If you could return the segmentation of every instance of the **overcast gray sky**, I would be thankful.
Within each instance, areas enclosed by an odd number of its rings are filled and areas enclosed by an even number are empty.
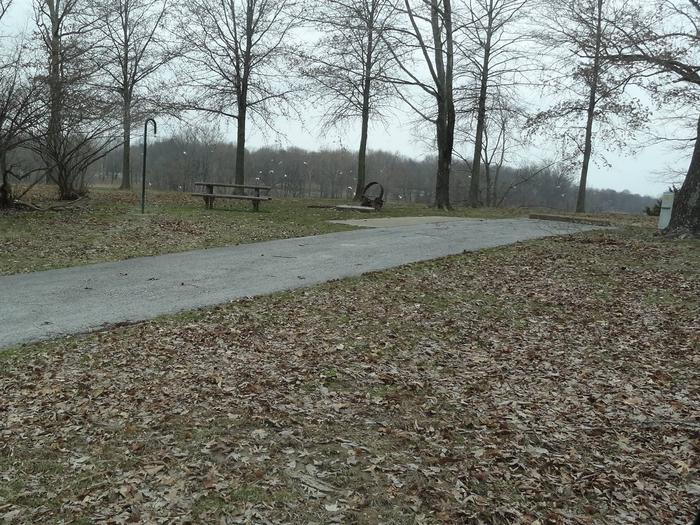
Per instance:
[[[690,159],[690,151],[674,151],[664,144],[647,145],[649,137],[641,137],[635,144],[639,151],[605,154],[610,166],[597,160],[589,175],[589,187],[610,188],[617,190],[628,190],[634,193],[657,195],[665,190],[671,177],[666,175],[673,171],[684,171]],[[249,127],[250,132],[248,146],[254,148],[269,145],[296,146],[308,149],[332,148],[343,146],[351,150],[356,148],[359,142],[359,128],[355,126],[322,136],[318,135],[320,110],[311,108],[304,112],[305,123],[287,119],[279,122],[278,126],[287,138],[281,142],[275,138],[257,131],[254,126]],[[417,133],[413,114],[407,109],[398,109],[388,125],[376,124],[370,129],[369,147],[399,153],[416,159],[432,152],[424,134]],[[31,0],[16,0],[5,25],[14,32],[33,27]],[[528,160],[536,161],[552,155],[547,149],[546,141],[530,148],[519,155],[521,161]],[[691,134],[677,129],[666,129],[664,133],[659,133],[659,124],[654,124],[655,133],[670,136]],[[235,133],[234,126],[223,124],[221,130],[227,139],[233,140]],[[468,152],[468,145],[458,145],[464,155]]]

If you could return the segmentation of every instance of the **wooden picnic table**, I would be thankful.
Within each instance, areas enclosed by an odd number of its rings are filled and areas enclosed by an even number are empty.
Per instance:
[[[216,198],[247,200],[252,203],[254,211],[259,211],[259,205],[261,201],[269,201],[273,199],[269,196],[260,194],[261,191],[268,192],[272,189],[270,186],[232,184],[212,182],[195,182],[194,185],[206,188],[201,191],[192,193],[193,196],[199,196],[203,197],[206,209],[212,209],[214,201]],[[232,188],[240,190],[254,190],[254,195],[249,195],[244,193],[236,194],[215,193],[215,188]]]

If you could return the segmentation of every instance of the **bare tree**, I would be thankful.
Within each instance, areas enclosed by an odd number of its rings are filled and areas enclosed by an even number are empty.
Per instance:
[[[512,105],[504,96],[497,96],[494,105],[487,114],[483,127],[482,152],[479,161],[483,166],[486,185],[485,192],[485,203],[487,207],[498,206],[503,200],[500,190],[500,180],[501,172],[513,149],[519,145],[516,135],[522,124],[522,111]],[[474,202],[470,193],[470,202]],[[472,169],[472,178],[474,173]]]
[[[570,157],[582,156],[576,208],[576,212],[584,212],[588,175],[593,152],[594,141],[598,138],[602,147],[618,147],[622,145],[622,136],[643,126],[647,119],[647,112],[639,100],[626,94],[627,86],[635,79],[635,75],[623,74],[604,55],[614,36],[613,26],[606,21],[621,17],[622,11],[612,0],[583,0],[576,2],[565,0],[546,0],[545,11],[538,33],[539,40],[543,47],[543,54],[549,55],[549,76],[544,82],[554,96],[561,99],[550,108],[535,115],[528,123],[531,128],[546,128],[562,136],[565,150],[570,144],[575,151]],[[578,125],[580,120],[584,122],[583,126]]]
[[[486,127],[489,92],[504,82],[504,76],[515,74],[514,63],[521,57],[513,50],[517,45],[521,45],[525,35],[510,30],[509,26],[514,25],[523,14],[527,0],[467,0],[466,5],[467,20],[464,26],[465,42],[459,46],[470,64],[478,87],[474,151],[471,166],[469,200],[470,206],[478,206],[480,202],[480,176],[483,158],[482,149]]]
[[[527,167],[514,169],[509,167],[516,159],[517,151],[523,151],[529,144],[523,126],[528,116],[513,98],[511,93],[502,92],[499,86],[495,86],[486,115],[483,131],[481,162],[486,187],[481,189],[480,201],[489,207],[500,207],[512,191],[531,183],[540,175],[548,171],[556,162],[541,161]],[[465,162],[468,172],[471,172],[471,160],[456,153]],[[473,128],[466,127],[459,130],[463,134],[473,134]],[[504,181],[502,176],[507,170],[509,175]]]
[[[9,206],[12,201],[12,191],[9,178],[13,174],[18,180],[22,176],[10,166],[8,158],[9,153],[27,143],[32,137],[32,133],[40,117],[40,107],[38,99],[38,85],[31,76],[33,68],[27,67],[22,49],[22,44],[0,47],[0,208]],[[12,2],[5,0],[0,0],[0,23],[6,14]]]
[[[548,174],[552,168],[557,165],[557,161],[550,161],[516,169],[513,177],[506,184],[499,188],[494,187],[493,204],[494,207],[501,207],[512,191],[526,186],[536,181],[540,176]],[[561,181],[566,177],[560,173],[558,175],[559,181],[553,186],[560,189]],[[546,196],[542,195],[541,200],[546,202]],[[529,206],[534,205],[530,202]]]
[[[440,209],[450,209],[450,177],[453,154],[456,114],[455,109],[454,86],[455,57],[452,0],[404,0],[403,12],[407,20],[406,26],[397,28],[388,42],[390,51],[402,75],[391,78],[397,86],[417,88],[430,102],[427,109],[398,90],[399,97],[418,114],[421,119],[435,126],[435,134],[438,153],[434,206]],[[413,68],[413,57],[418,57],[419,62],[426,69],[427,77]]]
[[[98,56],[98,65],[105,74],[107,83],[106,89],[115,93],[120,98],[123,141],[121,189],[131,189],[130,163],[132,124],[135,116],[133,111],[138,110],[139,117],[153,107],[153,97],[148,97],[148,81],[164,66],[177,56],[177,50],[165,39],[163,30],[169,5],[168,0],[94,0],[91,6],[91,13],[97,21],[96,29],[101,39],[101,52]]]
[[[587,81],[589,89],[588,106],[586,112],[586,126],[584,142],[583,159],[576,206],[576,211],[580,213],[585,212],[585,199],[587,184],[587,178],[592,148],[592,133],[599,87],[601,68],[601,62],[603,31],[603,0],[597,0],[597,8],[594,12],[595,26],[595,31],[593,35],[593,41],[592,64],[588,76]]]
[[[199,110],[221,117],[236,119],[237,125],[235,184],[244,184],[246,129],[248,117],[273,130],[273,117],[289,109],[289,102],[294,90],[289,81],[288,59],[292,56],[291,34],[299,22],[299,7],[294,0],[191,0],[185,4],[178,31],[185,48],[185,58],[189,72],[186,76],[186,84],[191,93],[179,104],[182,109]]]
[[[114,109],[99,88],[98,70],[92,54],[95,50],[94,34],[95,20],[85,14],[83,0],[34,0],[35,19],[48,66],[45,82],[47,106],[46,111],[46,132],[35,137],[32,147],[44,161],[49,179],[57,184],[60,199],[75,199],[85,191],[84,177],[88,167],[116,145]]]
[[[9,179],[11,175],[18,179],[24,178],[21,174],[13,169],[8,160],[8,155],[13,151],[29,142],[32,138],[42,113],[42,108],[38,101],[39,87],[33,80],[24,75],[25,66],[22,62],[22,56],[19,52],[8,62],[0,59],[0,174],[1,178],[0,191],[0,207],[6,207],[10,205],[12,200],[12,191]]]
[[[646,2],[629,5],[625,18],[608,21],[620,33],[615,46],[608,49],[606,59],[624,67],[631,74],[644,75],[650,78],[646,86],[657,99],[667,105],[679,105],[687,111],[695,111],[700,93],[700,0],[655,0],[650,7]],[[700,118],[698,118],[696,132],[690,142],[694,144],[691,160],[681,188],[675,196],[671,219],[666,233],[672,235],[688,233],[700,237]]]
[[[393,64],[393,58],[383,38],[396,22],[397,14],[395,0],[328,0],[318,6],[317,10],[310,19],[323,35],[314,45],[314,51],[309,58],[313,65],[304,69],[304,75],[314,82],[317,99],[326,109],[324,129],[339,125],[358,118],[362,120],[357,165],[357,176],[354,200],[360,200],[366,183],[366,160],[369,122],[372,117],[384,117],[383,110],[394,92],[385,81]]]

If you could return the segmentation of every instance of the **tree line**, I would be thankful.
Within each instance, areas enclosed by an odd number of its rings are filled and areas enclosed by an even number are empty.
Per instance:
[[[356,153],[345,149],[310,151],[295,147],[284,149],[266,147],[246,152],[245,169],[252,184],[269,185],[277,196],[292,198],[350,199],[354,196],[356,179]],[[236,146],[222,140],[214,133],[194,133],[188,130],[150,145],[148,156],[151,161],[147,181],[152,189],[187,192],[194,191],[194,182],[206,180],[234,183],[234,174],[230,167],[235,162]],[[572,174],[549,162],[542,164],[518,167],[503,166],[492,182],[491,197],[493,207],[540,207],[558,210],[571,210],[576,204],[578,189]],[[434,201],[434,169],[437,158],[429,156],[419,160],[384,151],[368,151],[366,158],[366,172],[369,178],[383,185],[387,193],[385,198],[395,203],[406,202],[430,204]],[[593,212],[641,213],[655,204],[655,198],[630,193],[588,188],[587,193],[588,209]],[[120,181],[122,152],[116,149],[91,168],[90,178],[97,183],[113,186]],[[467,176],[471,168],[466,162],[456,161],[454,168],[456,176],[451,192],[453,202],[460,204],[468,202],[469,186]],[[140,153],[134,156],[134,161],[141,162]],[[140,182],[138,174],[135,181]]]
[[[246,141],[250,127],[275,134],[278,117],[302,118],[307,103],[324,110],[324,130],[357,122],[360,130],[354,164],[342,170],[353,175],[352,182],[344,181],[357,199],[367,179],[371,122],[388,121],[399,106],[411,109],[416,125],[434,146],[430,200],[435,207],[447,209],[459,200],[471,206],[496,205],[507,168],[525,142],[544,139],[559,152],[556,172],[576,173],[576,211],[590,209],[587,179],[591,162],[609,150],[625,148],[631,136],[648,125],[652,109],[635,95],[644,90],[657,107],[685,114],[693,111],[700,79],[697,26],[700,21],[700,2],[691,0],[192,0],[181,4],[163,0],[33,0],[34,28],[13,40],[3,35],[0,62],[0,205],[11,202],[10,177],[26,177],[32,170],[13,165],[13,151],[28,150],[41,161],[39,169],[58,186],[60,198],[76,198],[87,171],[112,150],[121,151],[121,188],[131,188],[131,138],[145,116],[164,115],[184,120],[193,116],[235,123],[236,133],[232,178],[239,185],[257,177],[247,158]],[[696,131],[685,142],[696,145],[684,183],[677,194],[670,231],[698,233],[700,226],[700,143]],[[7,16],[13,0],[0,0],[0,21]],[[534,91],[540,100],[534,105],[526,100]]]

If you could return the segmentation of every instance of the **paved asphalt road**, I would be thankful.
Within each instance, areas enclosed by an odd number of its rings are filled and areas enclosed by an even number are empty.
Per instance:
[[[515,220],[458,220],[447,222],[385,227],[158,256],[41,272],[0,277],[0,348],[8,346],[92,330],[111,323],[149,319],[164,314],[224,303],[237,298],[267,294],[415,262],[547,236],[573,233],[593,229],[589,226],[556,222],[519,219]]]

